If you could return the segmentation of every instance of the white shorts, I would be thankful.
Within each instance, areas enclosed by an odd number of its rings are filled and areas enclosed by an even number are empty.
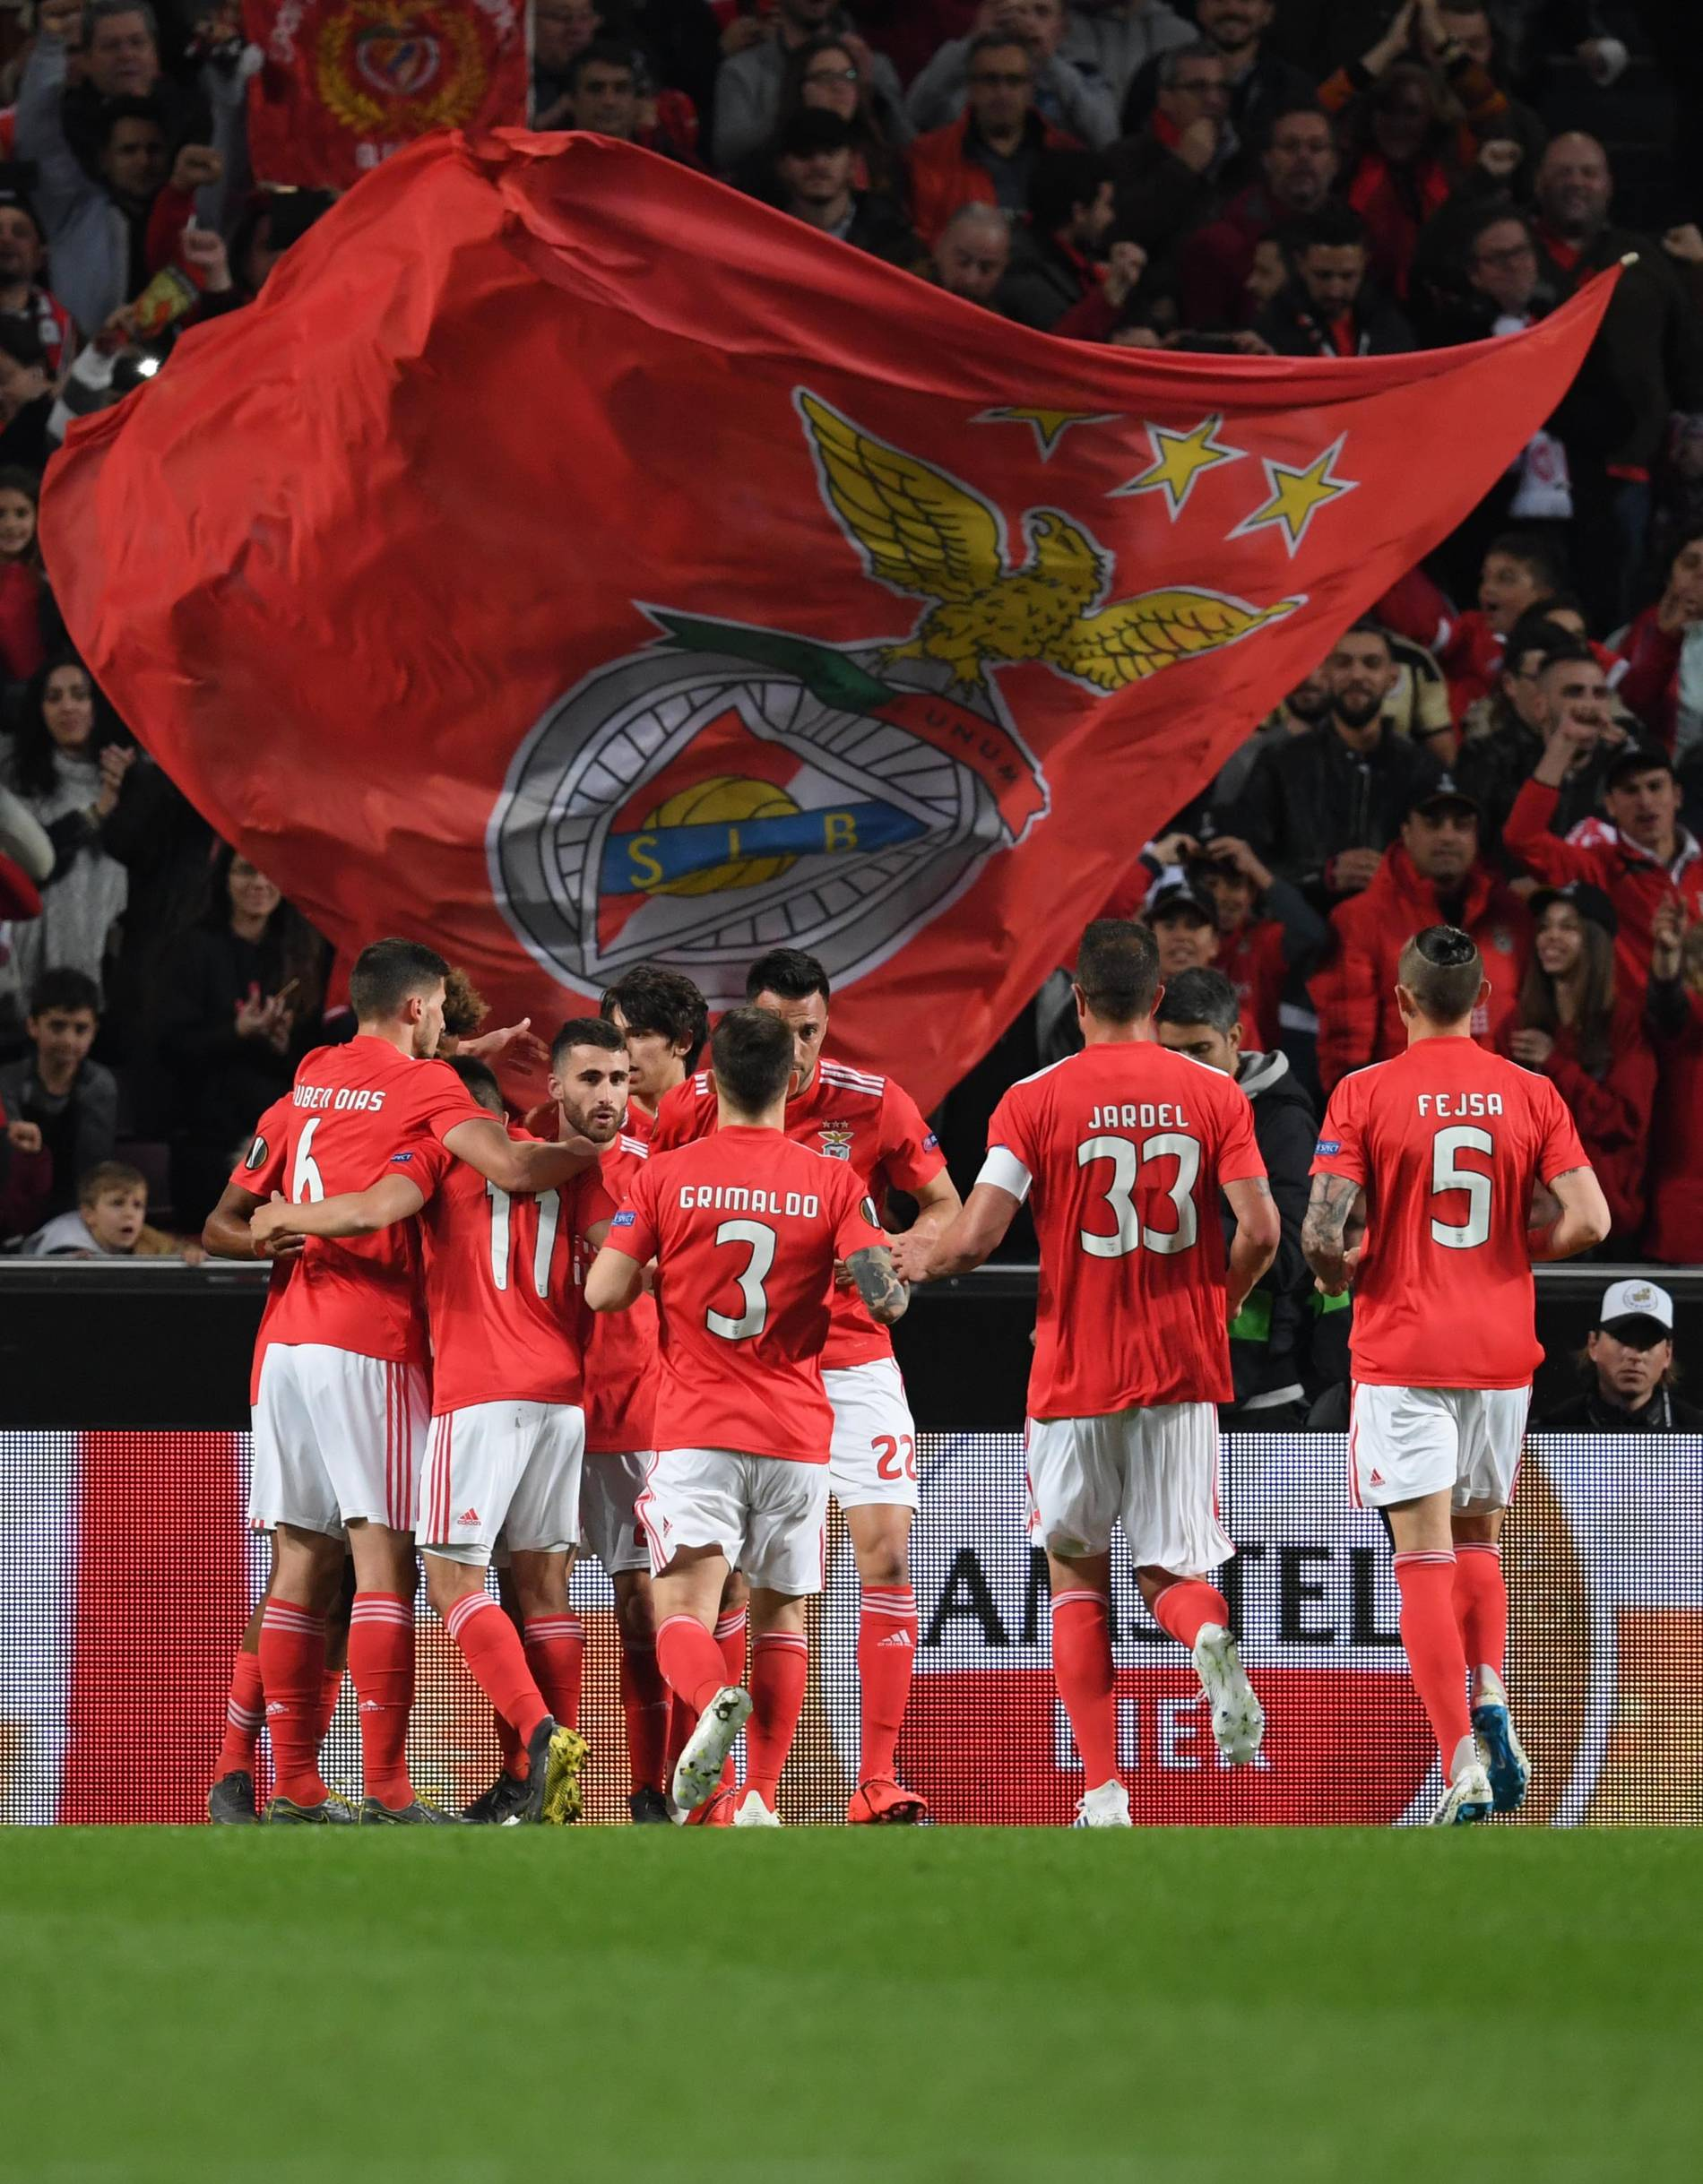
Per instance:
[[[650,1552],[635,1513],[653,1452],[587,1453],[582,1476],[580,1510],[581,1539],[609,1575],[650,1568]]]
[[[421,1475],[416,1534],[421,1547],[458,1562],[488,1564],[499,1534],[511,1551],[565,1553],[577,1542],[584,1420],[579,1406],[506,1399],[466,1407],[433,1418]]]
[[[894,1505],[917,1509],[919,1491],[914,1427],[899,1368],[894,1360],[886,1358],[823,1373],[823,1384],[834,1414],[828,1475],[832,1495],[843,1509],[870,1505]]]
[[[754,1585],[794,1597],[819,1593],[823,1586],[828,1467],[724,1450],[690,1448],[661,1451],[652,1461],[636,1512],[648,1542],[653,1575],[660,1575],[682,1547],[716,1547]]]
[[[405,1532],[412,1526],[419,1471],[430,1406],[426,1378],[421,1367],[377,1360],[326,1345],[272,1343],[264,1352],[253,1414],[253,1463],[249,1506],[251,1527],[267,1531],[281,1524],[341,1538],[348,1523],[367,1520]]]
[[[1348,1446],[1350,1496],[1355,1506],[1380,1507],[1448,1490],[1456,1509],[1503,1507],[1512,1499],[1531,1394],[1530,1386],[1497,1390],[1419,1388],[1355,1383],[1352,1394]]]
[[[1030,1540],[1065,1559],[1077,1559],[1109,1550],[1114,1521],[1120,1521],[1136,1567],[1158,1567],[1180,1575],[1201,1575],[1232,1558],[1236,1550],[1218,1520],[1219,1429],[1215,1405],[1195,1403],[1123,1411],[1088,1418],[1028,1421],[1025,1433]]]

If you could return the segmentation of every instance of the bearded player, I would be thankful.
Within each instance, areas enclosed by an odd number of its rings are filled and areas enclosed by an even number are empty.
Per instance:
[[[833,1416],[817,1362],[827,1334],[834,1265],[843,1263],[877,1325],[895,1322],[907,1302],[868,1196],[849,1163],[826,1162],[789,1138],[786,1100],[794,1061],[793,1035],[772,1011],[731,1009],[713,1034],[716,1131],[644,1163],[586,1280],[586,1303],[597,1313],[626,1310],[639,1294],[644,1265],[657,1262],[661,1372],[656,1407],[656,1448],[641,1506],[651,1554],[661,1672],[697,1722],[673,1773],[674,1802],[690,1813],[713,1797],[739,1730],[749,1721],[746,1783],[734,1826],[775,1826],[779,1780],[794,1735],[808,1678],[805,1599],[821,1589]],[[736,1567],[749,1578],[753,1634],[749,1690],[730,1682],[713,1632],[727,1575]]]
[[[1464,931],[1435,925],[1410,938],[1399,959],[1396,998],[1409,1040],[1405,1055],[1349,1075],[1332,1094],[1318,1146],[1301,1247],[1326,1296],[1354,1289],[1349,1467],[1351,1498],[1387,1515],[1408,1666],[1437,1740],[1445,1789],[1432,1823],[1464,1826],[1518,1808],[1531,1772],[1510,1719],[1505,1681],[1508,1599],[1500,1561],[1500,1534],[1521,1454],[1533,1371],[1543,1354],[1535,1336],[1533,1262],[1565,1259],[1604,1240],[1611,1223],[1605,1199],[1556,1086],[1476,1044],[1472,1017],[1490,992],[1477,945]],[[1538,1183],[1554,1196],[1556,1217],[1534,1226],[1531,1213]]]
[[[258,1244],[288,1234],[341,1239],[373,1236],[420,1216],[433,1357],[433,1420],[424,1463],[415,1532],[423,1551],[428,1597],[475,1679],[526,1755],[525,1797],[514,1800],[516,1819],[557,1822],[578,1817],[584,1741],[576,1734],[583,1657],[571,1643],[568,1563],[576,1539],[584,1427],[576,1282],[582,1252],[600,1246],[614,1208],[593,1166],[560,1188],[527,1196],[497,1189],[436,1142],[394,1153],[388,1172],[367,1190],[293,1205],[279,1197],[257,1211],[251,1225]],[[485,1576],[499,1533],[508,1545],[522,1636],[487,1589]],[[482,1108],[500,1119],[506,1111],[496,1076],[477,1061],[450,1065]],[[600,1081],[601,1118],[618,1123],[625,1090],[625,1057],[619,1057]],[[571,1053],[580,1036],[596,1051],[611,1034],[598,1019],[566,1026],[558,1044]]]
[[[309,1240],[270,1306],[256,1392],[250,1524],[273,1533],[273,1570],[258,1650],[278,1785],[268,1815],[277,1824],[322,1823],[342,1815],[318,1773],[317,1752],[325,1672],[324,1613],[341,1579],[346,1538],[357,1574],[348,1657],[363,1729],[364,1822],[419,1824],[444,1818],[413,1796],[405,1753],[414,1674],[412,1527],[428,1405],[417,1232],[406,1223],[365,1238]],[[596,1157],[589,1145],[518,1144],[434,1055],[441,1028],[446,963],[419,944],[391,938],[363,949],[350,974],[357,1033],[347,1044],[316,1049],[301,1062],[290,1099],[273,1104],[260,1132],[266,1158],[240,1170],[232,1183],[263,1200],[281,1187],[294,1204],[368,1187],[403,1152],[427,1157],[440,1144],[503,1193],[532,1193],[566,1185]]]
[[[1224,1762],[1251,1763],[1263,1732],[1263,1713],[1241,1665],[1225,1600],[1206,1575],[1236,1551],[1218,1523],[1218,1404],[1231,1399],[1228,1326],[1275,1256],[1281,1233],[1245,1096],[1231,1079],[1157,1043],[1152,1016],[1161,996],[1156,944],[1145,927],[1103,919],[1087,927],[1077,954],[1074,997],[1085,1049],[1010,1088],[990,1121],[988,1157],[965,1208],[942,1238],[901,1237],[895,1261],[911,1281],[962,1273],[985,1262],[1027,1198],[1041,1241],[1042,1272],[1026,1437],[1030,1534],[1049,1555],[1054,1674],[1087,1783],[1076,1826],[1129,1826],[1128,1796],[1118,1775],[1114,1668],[1110,1631],[1111,1532],[1120,1521],[1144,1600],[1158,1625],[1193,1653]],[[1221,1189],[1238,1224],[1226,1257],[1218,1206]]]
[[[843,1278],[833,1296],[831,1329],[822,1360],[824,1384],[835,1417],[829,1480],[852,1541],[861,1588],[858,1652],[862,1714],[859,1782],[847,1813],[852,1824],[906,1824],[924,1817],[924,1800],[895,1782],[896,1748],[914,1670],[919,1623],[909,1565],[909,1540],[919,1496],[914,1428],[889,1335]],[[778,949],[758,959],[747,975],[748,1001],[780,1017],[792,1035],[796,1065],[783,1123],[788,1138],[817,1154],[846,1164],[878,1205],[894,1187],[913,1196],[920,1210],[912,1234],[920,1240],[938,1236],[961,1209],[937,1141],[913,1101],[893,1080],[835,1062],[823,1051],[829,1021],[829,983],[820,962],[798,949]],[[664,1101],[652,1141],[653,1152],[688,1142],[716,1127],[716,1099],[706,1072],[699,1074]]]

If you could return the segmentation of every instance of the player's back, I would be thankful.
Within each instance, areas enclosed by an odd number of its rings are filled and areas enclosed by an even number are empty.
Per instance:
[[[367,1189],[398,1161],[411,1159],[422,1140],[483,1113],[446,1065],[406,1057],[382,1039],[361,1035],[346,1043],[314,1049],[299,1066],[289,1101],[282,1144],[272,1150],[281,1190],[295,1204]],[[341,1240],[308,1239],[279,1303],[268,1339],[278,1343],[321,1343],[377,1358],[421,1361],[427,1354],[426,1330],[419,1299],[419,1246],[416,1224],[411,1221],[367,1237]]]
[[[1232,1400],[1225,1297],[1226,1256],[1219,1210],[1219,1183],[1264,1177],[1247,1100],[1229,1077],[1146,1040],[1099,1043],[1010,1088],[990,1122],[985,1179],[1030,1198],[1042,1250],[1040,1299],[1029,1406],[1034,1418],[1098,1416],[1133,1406]]]
[[[1327,1114],[1313,1170],[1360,1180],[1365,1193],[1366,1239],[1355,1282],[1352,1351],[1356,1380],[1396,1386],[1494,1388],[1524,1386],[1543,1357],[1534,1332],[1534,1290],[1526,1237],[1534,1184],[1586,1163],[1570,1117],[1554,1084],[1462,1037],[1416,1040],[1401,1057],[1353,1074],[1336,1087]]]

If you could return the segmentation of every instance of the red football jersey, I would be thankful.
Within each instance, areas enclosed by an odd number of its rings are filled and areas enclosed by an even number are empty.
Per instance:
[[[941,1173],[946,1164],[936,1137],[912,1099],[890,1079],[852,1068],[825,1057],[819,1062],[810,1088],[786,1106],[785,1135],[811,1152],[846,1163],[878,1207],[888,1187],[912,1193]],[[717,1100],[710,1072],[704,1069],[669,1093],[660,1106],[650,1145],[653,1154],[702,1138],[717,1127]],[[890,1334],[873,1321],[854,1290],[836,1290],[833,1295],[831,1333],[821,1360],[824,1369],[838,1369],[893,1355]]]
[[[261,1116],[245,1158],[229,1179],[230,1185],[268,1203],[273,1192],[283,1190],[285,1176],[283,1150],[292,1104],[291,1095],[285,1094]],[[257,1402],[260,1372],[281,1299],[295,1264],[294,1258],[272,1260],[268,1291],[257,1333],[251,1367],[250,1407]]]
[[[510,1196],[434,1141],[393,1155],[397,1170],[417,1184],[428,1201],[419,1215],[425,1247],[425,1290],[432,1342],[433,1415],[501,1400],[576,1405],[582,1402],[581,1300],[578,1291],[588,1230],[610,1219],[616,1209],[599,1170],[591,1168],[558,1190]],[[524,1142],[529,1134],[512,1127],[511,1135]]]
[[[1094,1045],[1011,1087],[990,1120],[988,1157],[980,1179],[1030,1200],[1042,1249],[1038,1315],[1028,1412],[1038,1419],[1102,1416],[1131,1407],[1232,1400],[1225,1295],[1226,1253],[1219,1212],[1219,1185],[1265,1177],[1248,1099],[1230,1077],[1146,1040]]]
[[[309,1052],[298,1067],[291,1094],[272,1105],[235,1182],[262,1197],[279,1187],[296,1204],[365,1189],[387,1171],[395,1155],[439,1141],[459,1123],[487,1117],[446,1065],[408,1058],[381,1039],[365,1035]],[[324,1344],[387,1361],[426,1362],[427,1330],[419,1294],[419,1249],[417,1224],[409,1221],[368,1238],[333,1240],[310,1238],[270,1299],[263,1334],[266,1342]]]
[[[643,1109],[635,1100],[630,1099],[622,1125],[622,1135],[643,1148],[648,1148],[656,1127],[657,1116]]]
[[[849,1163],[825,1161],[777,1131],[738,1126],[670,1152],[652,1155],[634,1176],[608,1242],[641,1264],[658,1259],[659,1370],[655,1425],[656,1448],[721,1448],[805,1463],[826,1463],[834,1416],[822,1386],[820,1356],[829,1331],[829,1298],[835,1260],[885,1242],[871,1203]]]
[[[1544,1354],[1534,1332],[1534,1287],[1526,1239],[1534,1184],[1588,1164],[1573,1120],[1554,1083],[1465,1039],[1426,1039],[1399,1056],[1343,1078],[1330,1099],[1311,1173],[1343,1177],[1363,1187],[1367,1218],[1365,1247],[1354,1282],[1351,1351],[1354,1378],[1372,1385],[1508,1389],[1526,1385]]]
[[[590,1454],[653,1450],[656,1446],[653,1436],[658,1370],[656,1305],[653,1297],[645,1292],[624,1313],[584,1314],[583,1343],[585,1369],[586,1453]],[[604,1152],[601,1163],[603,1186],[617,1205],[625,1203],[631,1183],[646,1159],[645,1144],[625,1130]],[[628,1126],[635,1110],[628,1107]]]

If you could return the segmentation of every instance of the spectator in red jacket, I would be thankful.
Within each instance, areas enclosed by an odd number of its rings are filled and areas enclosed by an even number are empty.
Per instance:
[[[1320,1020],[1318,1055],[1320,1081],[1327,1093],[1349,1072],[1404,1052],[1407,1035],[1396,1000],[1397,960],[1413,932],[1431,924],[1448,923],[1466,931],[1480,946],[1491,994],[1474,1014],[1473,1034],[1482,1044],[1493,1045],[1513,1012],[1530,950],[1530,918],[1522,902],[1480,856],[1477,807],[1447,774],[1419,794],[1369,887],[1333,911],[1334,953],[1308,985]]]
[[[1179,265],[1182,321],[1191,328],[1217,329],[1242,326],[1250,319],[1249,287],[1262,240],[1274,240],[1285,221],[1310,214],[1325,203],[1337,177],[1339,160],[1329,119],[1311,100],[1284,107],[1272,117],[1260,160],[1261,179],[1233,197],[1217,220],[1197,229],[1183,243]]]
[[[966,111],[955,121],[917,138],[908,151],[913,224],[930,247],[954,212],[968,202],[995,204],[1015,217],[1026,217],[1036,155],[1046,146],[1075,145],[1076,140],[1045,124],[1033,107],[1034,62],[1029,45],[1016,37],[993,31],[975,39],[969,51]]]
[[[1566,588],[1567,574],[1560,547],[1543,533],[1509,531],[1493,540],[1485,554],[1479,581],[1477,607],[1459,616],[1436,648],[1448,682],[1454,717],[1460,722],[1470,705],[1493,693],[1501,669],[1506,639],[1522,616]]]
[[[1538,878],[1557,886],[1584,881],[1602,890],[1612,903],[1618,922],[1617,971],[1626,991],[1641,996],[1649,973],[1654,919],[1658,906],[1677,889],[1691,916],[1703,915],[1703,850],[1679,820],[1681,796],[1670,757],[1659,747],[1627,746],[1604,769],[1604,799],[1608,823],[1586,822],[1574,831],[1591,839],[1560,841],[1549,831],[1562,785],[1578,751],[1595,747],[1597,730],[1570,712],[1561,718],[1533,773],[1517,798],[1504,829],[1504,847]]]
[[[42,582],[37,533],[38,482],[32,474],[20,467],[0,467],[0,682],[23,682],[37,671],[46,656],[41,625]]]
[[[1703,1131],[1697,1127],[1703,1111],[1703,923],[1688,926],[1681,902],[1673,893],[1656,908],[1653,922],[1653,947],[1645,1020],[1655,1042],[1660,1073],[1648,1169],[1649,1211],[1643,1247],[1647,1256],[1670,1264],[1694,1264],[1703,1230]]]
[[[1644,1007],[1630,997],[1617,1000],[1614,942],[1617,922],[1612,905],[1599,888],[1578,884],[1535,893],[1528,906],[1534,921],[1533,955],[1500,1044],[1512,1059],[1551,1078],[1566,1101],[1608,1201],[1613,1222],[1610,1242],[1621,1250],[1635,1250],[1645,1212],[1645,1172],[1657,1080],[1656,1057],[1644,1026]]]
[[[1662,597],[1638,616],[1618,643],[1628,663],[1620,688],[1621,698],[1672,754],[1703,734],[1703,531],[1693,531],[1681,539],[1671,561]],[[1690,676],[1681,677],[1688,652],[1693,664]]]

